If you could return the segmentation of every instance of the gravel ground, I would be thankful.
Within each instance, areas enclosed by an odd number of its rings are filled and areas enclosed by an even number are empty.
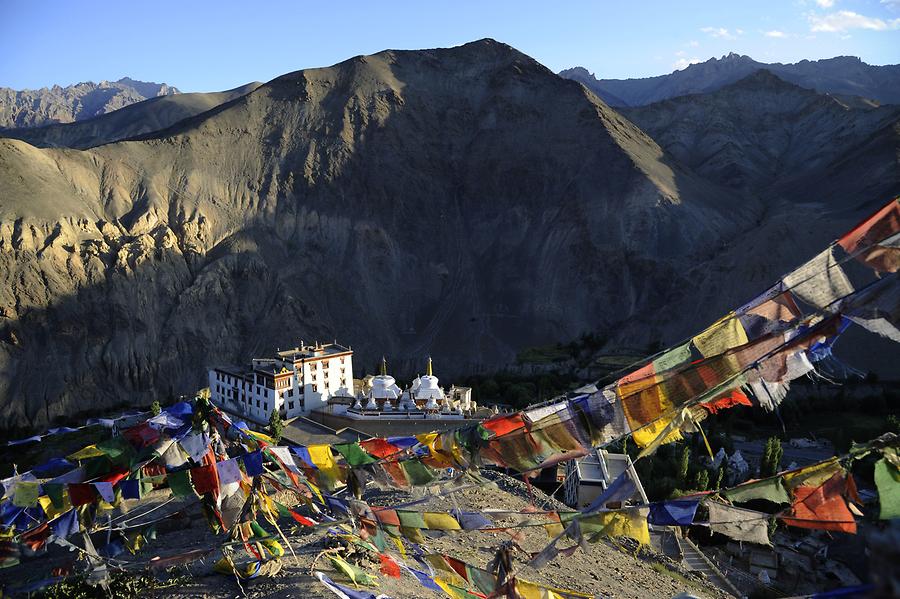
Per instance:
[[[689,593],[698,597],[725,597],[722,592],[686,571],[666,557],[647,549],[637,550],[636,544],[626,539],[617,543],[601,542],[590,545],[588,553],[580,549],[568,557],[560,556],[539,571],[523,568],[520,577],[531,581],[605,597],[644,599],[648,597],[672,597],[681,593]],[[174,598],[203,597],[267,597],[334,597],[310,573],[315,556],[326,546],[326,531],[293,528],[282,519],[280,523],[297,555],[282,558],[280,572],[272,576],[242,582],[243,589],[239,588],[234,578],[211,573],[212,566],[221,555],[217,552],[172,571],[191,576],[165,589],[144,592],[143,596],[162,596]],[[537,552],[549,543],[547,533],[541,526],[506,532],[460,531],[429,539],[422,547],[424,551],[444,553],[483,568],[490,562],[498,545],[515,535],[516,542],[525,552]],[[157,555],[164,557],[220,544],[223,539],[211,533],[197,507],[178,499],[156,513],[162,514],[181,505],[184,509],[183,516],[165,520],[158,525],[158,538],[136,556],[125,553],[120,558],[131,560],[146,560]],[[520,481],[499,473],[485,472],[485,477],[493,482],[478,487],[459,490],[448,496],[430,497],[414,509],[433,511],[448,511],[454,508],[477,510],[492,509],[521,510],[531,505],[528,488]],[[358,564],[379,578],[378,591],[394,598],[432,599],[439,594],[425,588],[405,572],[398,580],[379,573],[377,563],[364,561]],[[412,493],[368,489],[365,498],[371,505],[395,505],[423,497],[424,491],[415,489]],[[36,567],[47,568],[72,558],[54,547],[47,559],[31,560],[3,573],[6,580],[22,580],[23,568]],[[531,489],[536,507],[544,509],[567,509],[564,505],[536,489]],[[340,584],[351,584],[333,570],[327,559],[321,557],[315,567]],[[140,511],[167,498],[168,491],[160,491],[141,505]],[[295,503],[292,494],[282,493],[276,499],[290,505]],[[516,566],[523,566],[527,556],[516,551]],[[514,514],[501,521],[511,525],[517,522]],[[423,569],[409,557],[407,564],[418,569]],[[572,543],[566,539],[558,546],[567,547]]]

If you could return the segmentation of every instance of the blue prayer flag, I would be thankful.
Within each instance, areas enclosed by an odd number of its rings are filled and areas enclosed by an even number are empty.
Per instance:
[[[140,481],[136,479],[127,479],[120,481],[119,486],[122,493],[122,497],[125,499],[140,499],[141,495],[140,491],[141,487]]]
[[[60,538],[65,538],[80,531],[80,524],[77,515],[77,510],[72,509],[60,516],[56,519],[50,522],[51,529],[54,535]]]
[[[262,475],[264,473],[263,464],[263,457],[261,449],[253,452],[248,453],[243,456],[243,461],[247,475],[253,477]]]
[[[651,503],[648,519],[649,524],[664,526],[672,526],[676,525],[685,526],[692,524],[695,513],[700,500],[699,498],[692,498],[688,499],[679,499],[668,501]]]

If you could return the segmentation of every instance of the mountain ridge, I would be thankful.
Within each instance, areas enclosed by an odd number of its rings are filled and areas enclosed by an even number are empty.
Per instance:
[[[787,81],[819,92],[868,98],[883,103],[900,104],[900,65],[868,65],[856,57],[841,56],[813,61],[803,60],[796,63],[761,63],[746,55],[740,55],[733,52],[720,58],[712,58],[665,75],[642,78],[620,79],[598,79],[581,66],[561,71],[560,76],[576,79],[603,97],[605,93],[612,101],[613,107],[640,106],[679,96],[713,91],[741,79],[759,69],[767,69]]]
[[[173,95],[181,93],[178,89],[163,83],[145,82],[124,77],[116,81],[82,82],[66,86],[55,85],[38,89],[16,90],[0,86],[0,129],[12,129],[73,122],[96,117],[149,98]]]
[[[160,129],[85,150],[35,147],[15,139],[0,141],[0,279],[0,426],[37,426],[76,410],[87,397],[98,409],[128,398],[137,405],[203,387],[207,366],[242,363],[303,339],[335,339],[353,345],[359,369],[386,354],[398,373],[411,372],[432,354],[444,379],[504,367],[524,348],[595,332],[613,345],[649,346],[681,339],[749,299],[857,221],[863,209],[900,189],[890,178],[872,179],[849,195],[843,191],[856,175],[890,167],[894,139],[884,126],[848,140],[826,186],[804,171],[797,182],[771,178],[761,166],[757,184],[731,180],[681,152],[632,113],[618,112],[580,83],[556,76],[543,65],[506,44],[488,39],[446,49],[385,51],[324,67],[288,73],[226,102]],[[796,107],[864,112],[760,76],[753,93],[798,96]],[[720,101],[723,130],[743,132],[730,104]],[[662,122],[690,101],[674,102],[644,116]],[[777,110],[762,122],[779,124]]]
[[[616,325],[637,310],[657,305],[685,265],[755,218],[756,202],[749,197],[726,211],[717,200],[722,191],[671,159],[654,141],[580,85],[558,77],[537,61],[499,42],[484,40],[455,48],[418,51],[389,51],[281,76],[229,102],[138,139],[110,143],[87,150],[39,149],[17,140],[0,138],[0,274],[10,284],[0,291],[0,399],[4,408],[2,426],[23,426],[52,421],[90,396],[96,406],[112,405],[123,396],[139,404],[165,392],[186,393],[203,384],[206,367],[219,363],[240,363],[305,338],[337,338],[352,344],[362,365],[385,353],[401,371],[431,353],[448,376],[509,363],[522,347]]]

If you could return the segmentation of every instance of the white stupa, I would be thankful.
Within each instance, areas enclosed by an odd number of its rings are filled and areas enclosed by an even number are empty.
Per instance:
[[[433,399],[438,402],[445,398],[444,392],[439,385],[439,379],[433,375],[432,360],[429,356],[427,364],[427,369],[426,374],[418,377],[414,380],[410,391],[413,398],[417,400],[428,400]]]
[[[401,394],[401,390],[396,384],[395,379],[387,373],[386,359],[383,356],[382,361],[380,374],[373,377],[371,383],[371,387],[368,393],[368,401],[366,409],[377,409],[376,400],[380,400],[384,405],[388,405],[393,401],[398,399]]]

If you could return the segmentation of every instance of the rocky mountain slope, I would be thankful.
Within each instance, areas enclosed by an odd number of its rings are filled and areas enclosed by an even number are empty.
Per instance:
[[[37,147],[64,147],[84,149],[163,130],[180,121],[207,111],[240,97],[256,89],[262,83],[254,82],[225,92],[203,93],[183,93],[154,97],[90,119],[69,123],[8,130],[1,133],[5,137],[21,139]]]
[[[114,82],[103,81],[99,83],[85,82],[63,87],[55,85],[51,88],[43,88],[36,90],[15,90],[8,88],[0,88],[0,129],[34,127],[56,123],[69,123],[91,118],[108,113],[149,98],[179,94],[177,89],[167,85],[134,80],[126,77]]]
[[[0,140],[0,267],[4,341],[0,346],[0,393],[6,425],[42,422],[84,406],[148,400],[160,391],[188,392],[204,381],[206,365],[241,360],[304,340],[335,338],[354,345],[361,367],[384,353],[398,366],[433,353],[447,374],[510,361],[520,347],[614,324],[642,306],[658,305],[684,265],[712,252],[715,244],[755,218],[752,198],[725,207],[718,189],[675,163],[647,136],[576,83],[561,79],[532,59],[503,44],[488,40],[446,50],[384,53],[285,75],[230,103],[187,120],[152,138],[108,144],[91,150],[38,149],[18,140]]]
[[[640,106],[684,95],[711,92],[744,78],[761,69],[766,69],[786,81],[809,89],[840,96],[858,96],[875,100],[880,103],[900,104],[900,65],[875,66],[866,64],[856,57],[844,56],[815,61],[805,60],[790,64],[757,62],[748,56],[731,53],[721,58],[713,58],[666,75],[646,78],[626,79],[597,79],[583,67],[577,67],[559,72],[560,76],[580,81],[613,106]]]
[[[335,339],[354,346],[359,371],[386,354],[396,372],[411,372],[432,354],[444,381],[509,363],[522,348],[596,331],[616,347],[675,341],[756,294],[779,275],[802,262],[877,203],[900,190],[895,178],[867,179],[846,195],[840,186],[811,183],[791,195],[750,183],[767,176],[760,157],[740,182],[674,149],[670,152],[583,86],[555,75],[536,61],[492,39],[449,49],[381,52],[324,68],[289,73],[219,106],[142,137],[87,149],[37,148],[17,139],[0,140],[0,426],[40,426],[64,415],[126,403],[145,404],[162,395],[188,393],[203,385],[208,365],[242,362],[299,341]],[[897,147],[886,129],[862,144],[851,145],[832,175],[848,182]]]
[[[878,179],[898,179],[896,148],[900,147],[900,106],[862,107],[788,83],[767,70],[762,70],[712,93],[683,96],[641,107],[620,109],[623,113],[676,158],[710,180],[736,189],[751,189],[760,193],[771,193],[780,186],[801,180],[805,186],[827,174],[841,171],[840,162],[856,149],[883,135],[894,140],[877,151],[868,152],[866,158],[871,166],[869,176]]]

